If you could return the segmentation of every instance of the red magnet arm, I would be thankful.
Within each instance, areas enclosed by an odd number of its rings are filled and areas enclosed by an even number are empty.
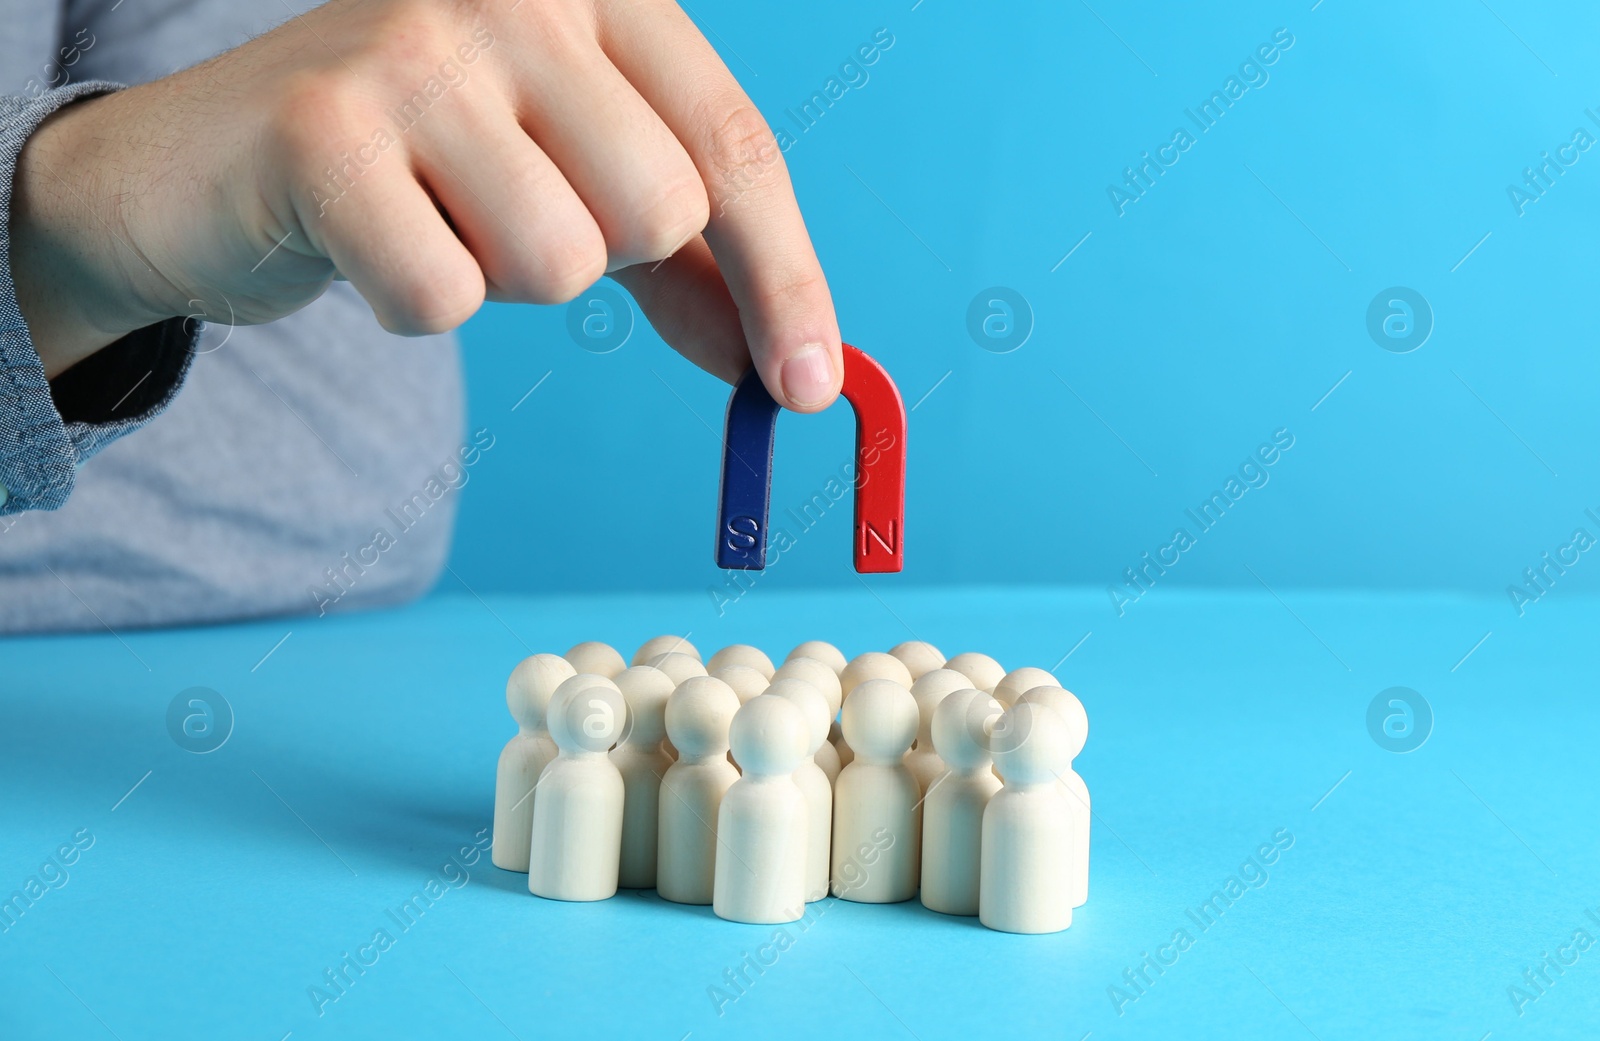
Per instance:
[[[897,387],[884,369],[873,358],[847,344],[843,346],[844,374],[842,392],[856,414],[856,470],[854,566],[859,573],[900,572],[903,568],[903,552],[907,414]]]

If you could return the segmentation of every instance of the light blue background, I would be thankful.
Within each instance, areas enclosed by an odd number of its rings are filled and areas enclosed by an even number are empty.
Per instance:
[[[1570,535],[1600,501],[1593,451],[1595,234],[1600,215],[1600,149],[1588,152],[1519,217],[1506,188],[1583,126],[1600,95],[1591,49],[1600,12],[1576,3],[1255,2],[1220,5],[883,3],[741,4],[699,0],[691,8],[772,124],[795,133],[794,110],[881,27],[896,43],[786,155],[848,339],[887,365],[910,407],[938,384],[911,416],[907,571],[893,582],[1085,583],[1102,589],[1160,544],[1274,429],[1289,428],[1296,446],[1160,583],[1223,586],[1279,587],[1439,587],[1496,595]],[[474,424],[501,438],[465,491],[453,568],[479,592],[708,588],[723,581],[710,560],[725,386],[671,353],[643,322],[614,354],[588,354],[567,335],[565,308],[490,306],[464,329]],[[1295,37],[1269,74],[1119,218],[1106,189],[1176,128],[1281,26]],[[786,416],[780,428],[773,511],[805,501],[850,456],[850,414],[843,403],[818,419]],[[851,584],[848,523],[833,514],[762,580],[772,588]],[[1381,350],[1365,329],[1369,301],[1390,285],[1412,286],[1430,300],[1436,323],[1424,347],[1404,355]],[[1011,286],[1031,302],[1035,327],[1023,348],[1002,356],[981,350],[967,333],[967,306],[981,288]],[[1561,584],[1595,589],[1600,567],[1578,565]],[[510,408],[547,371],[550,378],[514,412]]]

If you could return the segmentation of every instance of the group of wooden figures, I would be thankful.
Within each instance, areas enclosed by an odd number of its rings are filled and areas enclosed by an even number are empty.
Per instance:
[[[706,660],[682,637],[647,640],[628,665],[611,645],[585,641],[562,655],[536,654],[518,663],[507,682],[507,704],[520,729],[499,756],[491,858],[498,868],[527,873],[532,894],[566,901],[606,900],[621,888],[654,889],[667,901],[711,906],[719,917],[748,924],[799,921],[808,903],[828,896],[873,904],[919,899],[932,911],[972,916],[993,929],[1024,934],[1064,930],[1087,897],[1090,808],[1087,787],[1071,766],[1088,736],[1083,704],[1043,668],[1004,669],[989,656],[966,652],[948,660],[929,643],[912,642],[847,660],[833,645],[819,641],[802,642],[779,667],[752,645],[730,645]]]

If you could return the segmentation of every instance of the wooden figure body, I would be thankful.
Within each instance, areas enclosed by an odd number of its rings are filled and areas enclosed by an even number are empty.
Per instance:
[[[920,899],[926,907],[945,914],[971,916],[979,913],[983,816],[989,800],[1002,786],[991,768],[992,760],[987,747],[987,731],[1004,710],[998,700],[971,688],[948,693],[934,710],[931,740],[949,771],[925,794],[923,808],[923,836]]]
[[[722,681],[707,676],[690,678],[677,687],[667,701],[665,723],[668,736],[679,756],[661,780],[656,890],[663,899],[686,904],[711,904],[717,851],[717,825],[721,799],[740,775],[728,760],[730,724],[741,705],[735,692]]]
[[[905,901],[915,896],[919,880],[920,838],[919,791],[914,773],[902,762],[918,728],[916,704],[907,689],[892,679],[868,679],[849,693],[840,721],[856,757],[841,771],[835,791],[831,878],[834,896],[859,902],[880,903]],[[867,864],[867,850],[873,851]]]
[[[982,924],[995,930],[1018,933],[1050,933],[1068,928],[1072,922],[1071,877],[1074,849],[1078,841],[1070,797],[1058,778],[1071,764],[1071,729],[1056,711],[1035,703],[1022,703],[1006,711],[991,732],[990,747],[1005,786],[989,800],[983,816],[979,914]]]
[[[497,764],[491,861],[496,867],[519,872],[527,872],[531,836],[534,790],[542,770],[559,754],[546,726],[547,708],[558,684],[576,674],[569,662],[553,654],[535,654],[516,665],[507,682],[506,695],[508,707],[520,730],[504,747]]]
[[[616,685],[603,677],[579,674],[564,682],[550,701],[549,721],[551,735],[561,752],[542,772],[534,808],[529,869],[529,890],[537,896],[568,901],[590,901],[610,898],[617,891],[625,797],[622,776],[606,752],[618,740],[626,720],[626,705]]]
[[[1074,817],[1074,834],[1079,838],[1074,847],[1071,877],[1072,905],[1075,909],[1087,902],[1089,878],[1090,839],[1092,815],[1089,791],[1082,777],[1070,766],[1060,774],[1060,781],[1069,798],[1069,804]],[[1070,753],[1075,760],[1085,744],[1088,731],[1087,713],[1078,697],[1058,686],[1032,688],[1021,696],[1020,701],[1043,704],[1055,710],[1067,723],[1071,732]]]
[[[656,883],[660,789],[661,779],[675,761],[664,747],[666,703],[674,688],[669,676],[649,666],[633,666],[618,674],[615,680],[627,704],[628,726],[616,747],[608,755],[621,774],[624,786],[623,834],[619,868],[620,888],[653,889]]]
[[[783,696],[763,695],[743,705],[733,718],[729,744],[745,767],[744,775],[729,788],[719,804],[713,906],[717,916],[737,922],[770,924],[800,920],[805,910],[809,812],[806,798],[794,781],[794,772],[806,754],[807,728],[801,709]]]
[[[919,712],[919,725],[916,741],[906,758],[906,763],[917,777],[920,790],[924,795],[945,771],[945,764],[936,749],[932,736],[932,726],[936,708],[951,693],[961,690],[972,689],[970,681],[963,675],[953,670],[935,669],[926,673],[910,687]]]
[[[806,800],[808,815],[805,884],[805,902],[814,902],[828,895],[831,858],[833,790],[831,782],[816,758],[820,748],[826,747],[830,722],[826,703],[821,694],[803,680],[791,680],[775,682],[768,690],[769,694],[789,700],[802,712],[807,729],[807,754],[794,769],[793,778]]]
[[[850,752],[837,728],[836,721],[842,705],[843,693],[839,678],[831,663],[820,658],[810,658],[798,653],[803,649],[815,649],[818,654],[831,654],[837,657],[839,671],[845,667],[843,656],[830,645],[815,640],[800,645],[774,674],[773,681],[792,678],[806,681],[822,694],[828,705],[830,724],[829,738],[824,748],[820,748],[814,758],[828,776],[830,785],[836,784],[838,775]]]

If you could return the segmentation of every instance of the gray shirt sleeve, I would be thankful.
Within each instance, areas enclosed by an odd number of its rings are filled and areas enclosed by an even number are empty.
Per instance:
[[[77,469],[105,445],[147,423],[169,405],[187,371],[201,323],[190,318],[174,318],[132,333],[48,382],[17,300],[10,251],[10,221],[13,185],[18,158],[29,136],[51,114],[71,101],[120,89],[118,84],[103,81],[86,81],[28,96],[0,96],[0,516],[31,510],[55,510],[65,503],[73,487]]]

